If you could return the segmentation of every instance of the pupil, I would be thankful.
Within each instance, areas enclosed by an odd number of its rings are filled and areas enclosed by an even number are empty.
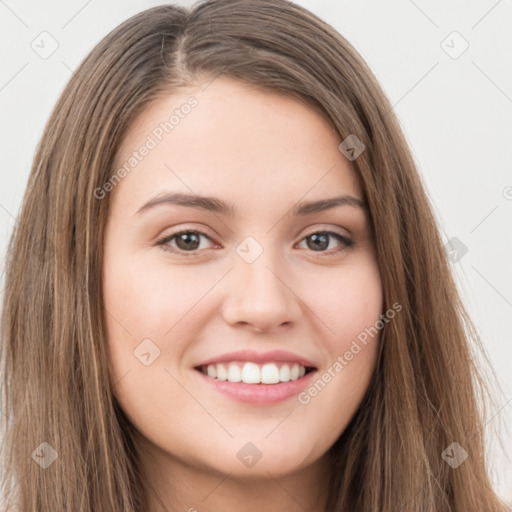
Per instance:
[[[321,238],[323,240],[323,244],[320,240],[321,249],[325,249],[327,248],[329,244],[328,237],[326,234],[322,233],[320,234],[314,234],[309,237],[308,238],[314,242],[318,242]],[[308,242],[308,246],[314,250],[315,246],[311,247],[309,243]],[[318,248],[318,245],[315,247]]]
[[[184,233],[179,235],[177,240],[177,244],[180,249],[197,249],[199,242],[199,238],[197,234],[191,233]],[[190,240],[194,238],[196,240]],[[192,246],[190,245],[192,242]]]

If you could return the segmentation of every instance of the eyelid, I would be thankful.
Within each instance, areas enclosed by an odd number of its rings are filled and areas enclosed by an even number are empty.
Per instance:
[[[340,226],[325,225],[319,224],[314,224],[310,231],[308,226],[308,228],[306,228],[306,232],[303,236],[303,238],[319,232],[333,232],[347,239],[351,239],[351,235],[349,231],[345,228],[341,228]],[[342,232],[343,229],[346,233]]]
[[[197,224],[193,225],[181,224],[177,225],[169,228],[169,232],[164,235],[159,235],[158,240],[154,243],[156,243],[160,240],[188,232],[195,232],[203,235],[214,241],[217,236],[216,234],[213,234],[211,230],[205,227],[197,227]]]

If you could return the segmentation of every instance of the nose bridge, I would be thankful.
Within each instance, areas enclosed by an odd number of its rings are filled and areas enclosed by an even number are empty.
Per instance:
[[[271,236],[266,237],[264,241],[260,241],[249,235],[236,247],[236,255],[232,277],[237,282],[230,293],[225,311],[226,320],[231,323],[251,324],[258,330],[266,330],[274,328],[284,323],[294,322],[299,318],[300,310],[298,299],[290,288],[288,273],[285,269],[285,264],[277,248],[271,246]]]

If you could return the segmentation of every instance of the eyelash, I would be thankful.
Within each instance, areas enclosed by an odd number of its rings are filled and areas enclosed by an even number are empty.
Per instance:
[[[197,253],[202,251],[191,252],[175,249],[166,244],[179,235],[189,233],[193,233],[201,235],[211,240],[211,238],[205,233],[199,230],[191,229],[186,229],[164,236],[156,241],[156,245],[161,247],[164,251],[166,251],[188,257],[197,255]],[[335,256],[355,245],[354,241],[334,231],[323,230],[319,230],[306,235],[300,242],[313,235],[318,234],[331,235],[344,245],[340,248],[332,252],[324,251],[311,251],[313,252],[317,252],[326,257]]]

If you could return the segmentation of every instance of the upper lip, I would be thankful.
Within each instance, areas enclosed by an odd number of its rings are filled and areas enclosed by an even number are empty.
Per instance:
[[[199,367],[218,363],[236,361],[248,361],[257,363],[276,362],[289,362],[296,363],[302,366],[307,367],[316,368],[312,362],[305,358],[288,351],[280,350],[275,350],[263,352],[260,352],[252,350],[241,350],[227,353],[203,361],[195,366]]]

